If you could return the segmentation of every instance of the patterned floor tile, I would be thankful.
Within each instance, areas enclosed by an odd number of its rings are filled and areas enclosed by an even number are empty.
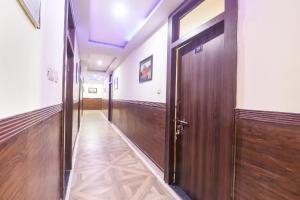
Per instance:
[[[156,178],[145,166],[125,142],[124,142],[103,117],[100,112],[92,111],[87,111],[84,116],[79,139],[78,149],[71,187],[70,200],[171,200],[175,199],[165,189]]]

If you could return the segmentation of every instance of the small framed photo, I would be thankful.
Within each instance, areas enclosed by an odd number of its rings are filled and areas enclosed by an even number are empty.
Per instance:
[[[35,28],[40,29],[41,15],[41,0],[18,0],[23,9],[30,20],[34,26]]]
[[[117,77],[115,78],[114,79],[114,83],[113,81],[114,89],[117,90],[118,88],[118,77]]]
[[[147,81],[151,81],[153,77],[153,55],[151,55],[151,56],[147,58],[140,62],[139,73],[139,82],[142,83]]]
[[[97,94],[97,88],[88,88],[88,93]]]

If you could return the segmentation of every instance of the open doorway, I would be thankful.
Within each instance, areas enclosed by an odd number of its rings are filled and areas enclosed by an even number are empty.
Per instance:
[[[61,182],[61,193],[64,198],[66,190],[68,183],[70,172],[72,169],[73,163],[72,161],[74,149],[78,133],[80,127],[81,103],[81,86],[82,88],[81,79],[81,69],[80,62],[76,61],[75,38],[75,26],[72,8],[70,0],[66,0],[65,27],[65,38],[64,58],[63,77],[63,106],[62,133],[61,156],[62,163],[61,170],[62,177]]]

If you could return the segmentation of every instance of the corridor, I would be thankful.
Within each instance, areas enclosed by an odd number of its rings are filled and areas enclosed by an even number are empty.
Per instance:
[[[253,200],[300,200],[300,26],[300,0],[275,1],[271,0],[36,0],[0,0],[0,113],[0,200]]]
[[[121,200],[168,200],[175,199],[146,167],[143,163],[112,127],[108,121],[103,116],[100,111],[85,111],[81,128],[79,134],[78,147],[72,180],[71,187],[70,200],[98,200],[102,199]]]

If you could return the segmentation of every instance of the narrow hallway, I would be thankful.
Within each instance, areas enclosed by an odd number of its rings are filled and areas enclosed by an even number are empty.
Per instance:
[[[270,0],[54,0],[0,0],[0,108],[0,200],[300,200],[300,25],[300,0],[274,1]]]
[[[146,200],[160,200],[175,199],[146,167],[137,156],[121,138],[102,115],[100,111],[85,111],[79,136],[78,147],[73,175],[71,185],[70,200],[93,200],[106,199],[123,200],[128,199],[133,200],[137,200],[141,199]]]

